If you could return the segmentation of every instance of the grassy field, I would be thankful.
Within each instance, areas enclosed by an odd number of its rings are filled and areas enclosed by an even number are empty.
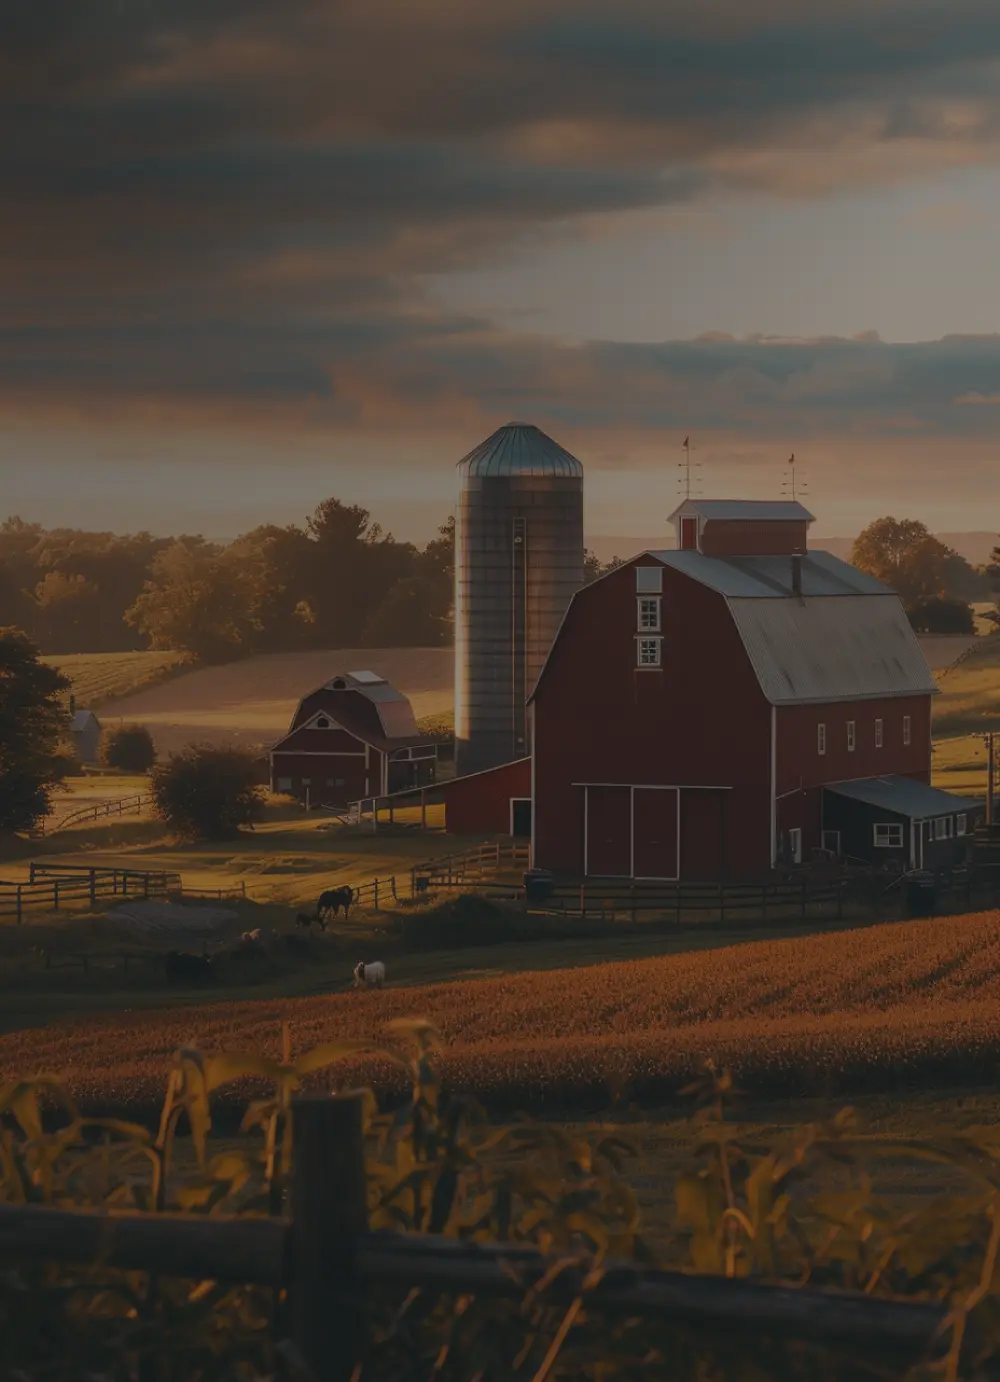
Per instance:
[[[231,664],[195,670],[163,686],[149,688],[116,703],[115,714],[147,725],[161,753],[175,750],[194,740],[254,747],[271,743],[286,731],[300,697],[339,672],[366,668],[381,674],[410,698],[416,717],[446,715],[452,709],[454,656],[451,648],[400,648],[387,650],[353,649],[262,655]]]
[[[520,964],[521,972],[411,986],[397,982],[381,992],[324,992],[308,997],[191,1004],[168,1011],[130,1012],[11,1033],[0,1039],[0,1079],[40,1070],[62,1072],[81,1097],[96,1103],[146,1106],[159,1095],[165,1063],[175,1048],[193,1041],[205,1048],[278,1052],[282,1023],[289,1023],[295,1050],[344,1036],[379,1044],[392,1017],[422,1016],[436,1024],[447,1043],[441,1064],[447,1083],[500,1107],[568,1108],[669,1100],[709,1056],[733,1067],[739,1080],[758,1096],[846,1097],[861,1091],[918,1086],[923,1089],[995,1079],[1000,1049],[1000,915],[989,914],[887,925],[610,963],[582,965],[574,970],[534,968],[530,952],[508,946],[507,964]],[[343,1067],[338,1078],[394,1088],[393,1070],[375,1058],[360,1057]]]
[[[160,683],[181,671],[189,661],[186,654],[168,651],[138,651],[117,653],[54,655],[42,658],[70,679],[78,705],[88,708],[95,708],[134,694],[146,687]]]

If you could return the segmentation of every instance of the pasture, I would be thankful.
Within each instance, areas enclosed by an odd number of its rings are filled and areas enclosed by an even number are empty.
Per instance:
[[[71,681],[71,688],[79,706],[94,709],[121,698],[131,696],[144,688],[161,682],[183,671],[189,662],[188,654],[171,651],[132,651],[134,652],[58,655],[45,656],[42,660],[57,669]]]
[[[417,718],[449,714],[453,698],[454,656],[451,648],[396,648],[392,649],[353,649],[260,655],[233,663],[195,670],[160,686],[151,686],[115,702],[115,716],[147,725],[161,754],[176,750],[194,741],[254,748],[269,744],[286,732],[299,699],[338,672],[368,668],[382,675],[410,698]]]
[[[390,1018],[419,1016],[430,1020],[443,1034],[442,1074],[449,1088],[472,1093],[492,1107],[563,1110],[670,1101],[708,1057],[733,1068],[739,1084],[759,1097],[851,1098],[859,1093],[994,1083],[1000,1052],[1000,914],[986,913],[720,946],[649,957],[547,969],[533,962],[533,948],[505,947],[512,972],[408,985],[390,960],[388,988],[381,992],[316,992],[303,996],[189,1004],[155,1012],[125,1012],[12,1032],[0,1039],[0,1080],[35,1070],[62,1072],[79,1097],[94,1105],[140,1108],[156,1102],[170,1051],[194,1041],[204,1049],[279,1052],[282,1024],[288,1023],[294,1050],[346,1036],[379,1045]],[[393,1092],[399,1074],[375,1057],[360,1056],[345,1063],[336,1078]],[[483,968],[487,957],[471,952],[466,959]],[[426,956],[428,978],[441,958]],[[376,959],[370,935],[367,952],[357,958]]]

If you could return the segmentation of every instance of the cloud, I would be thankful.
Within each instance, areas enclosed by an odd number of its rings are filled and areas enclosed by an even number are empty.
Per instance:
[[[994,163],[1000,153],[1000,11],[988,0],[821,0],[805,15],[798,0],[676,0],[513,0],[487,7],[456,0],[267,0],[7,0],[0,66],[0,322],[0,402],[7,408],[130,407],[280,415],[283,426],[397,425],[456,409],[465,417],[538,407],[558,417],[621,419],[632,409],[655,425],[727,419],[758,431],[790,421],[921,428],[984,428],[954,398],[996,391],[995,346],[987,342],[894,348],[872,341],[802,343],[705,341],[636,348],[596,343],[576,348],[496,330],[487,322],[433,313],[422,287],[425,276],[491,262],[531,236],[597,232],[623,210],[662,208],[680,215],[727,188],[806,196],[865,181],[907,177],[947,163]]]

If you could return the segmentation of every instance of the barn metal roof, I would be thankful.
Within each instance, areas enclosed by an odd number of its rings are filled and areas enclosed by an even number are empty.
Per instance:
[[[670,516],[670,522],[681,514],[696,514],[708,521],[797,521],[813,522],[815,517],[796,500],[722,500],[686,499]]]
[[[500,428],[466,455],[458,464],[462,477],[533,476],[554,476],[564,478],[583,478],[582,463],[536,426],[523,423],[510,423]]]
[[[786,598],[792,595],[792,558],[788,555],[725,557],[706,556],[700,552],[669,549],[652,551],[650,555],[724,595],[733,598]],[[814,550],[801,557],[802,595],[810,596],[885,595],[890,589],[878,580],[824,551]]]
[[[727,598],[727,604],[765,696],[773,705],[797,704],[936,693],[937,687],[914,632],[897,596],[890,593],[879,595],[814,596],[802,598]]]
[[[961,811],[970,811],[983,806],[983,802],[970,798],[961,797],[906,777],[890,775],[884,777],[865,779],[825,785],[825,790],[913,819],[922,820]]]

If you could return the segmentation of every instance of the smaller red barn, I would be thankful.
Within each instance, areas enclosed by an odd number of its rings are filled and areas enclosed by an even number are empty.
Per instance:
[[[375,672],[361,671],[340,674],[301,699],[286,735],[270,751],[270,790],[296,796],[309,804],[341,807],[361,797],[382,796],[434,782],[437,745],[419,732],[409,699]]]
[[[445,805],[445,828],[448,833],[467,835],[506,835],[531,838],[531,758],[525,757],[496,767],[460,777],[439,785]]]

